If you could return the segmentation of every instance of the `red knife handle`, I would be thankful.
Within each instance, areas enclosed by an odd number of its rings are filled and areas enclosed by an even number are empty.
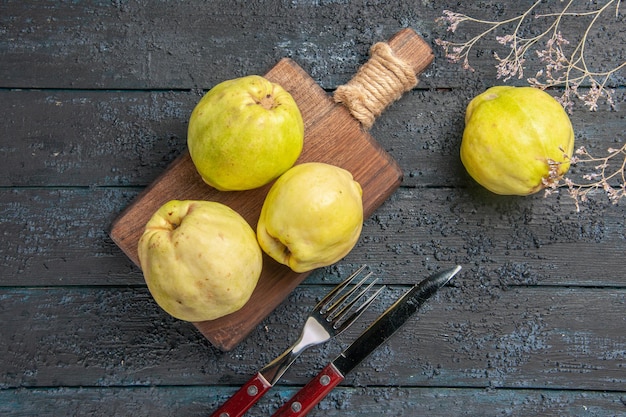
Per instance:
[[[298,392],[273,415],[273,417],[297,417],[304,416],[341,382],[345,378],[340,372],[331,362],[313,379]]]
[[[229,399],[217,410],[210,417],[240,417],[258,401],[272,386],[260,373],[258,373],[247,382]]]

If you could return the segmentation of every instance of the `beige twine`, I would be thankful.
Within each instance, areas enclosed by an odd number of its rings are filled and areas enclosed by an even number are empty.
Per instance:
[[[360,121],[365,128],[370,129],[376,118],[384,111],[387,106],[401,97],[403,93],[413,88],[418,81],[414,71],[407,63],[395,56],[390,46],[386,43],[381,42],[374,44],[370,50],[371,59],[360,68],[356,75],[345,85],[338,87],[334,95],[335,102],[344,104],[356,119]]]

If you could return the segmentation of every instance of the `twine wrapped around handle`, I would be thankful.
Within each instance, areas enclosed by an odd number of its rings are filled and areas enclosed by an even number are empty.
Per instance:
[[[364,64],[347,84],[338,87],[334,94],[335,102],[344,104],[355,118],[367,129],[371,128],[376,118],[385,110],[387,106],[401,97],[404,92],[408,91],[417,85],[418,81],[416,74],[411,66],[396,56],[388,43],[380,42],[373,45],[370,50],[370,60]]]

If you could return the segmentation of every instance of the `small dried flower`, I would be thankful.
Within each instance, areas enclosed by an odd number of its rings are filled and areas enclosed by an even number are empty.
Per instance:
[[[466,16],[462,14],[450,11],[451,10],[443,10],[443,16],[435,20],[438,22],[446,24],[448,26],[447,31],[454,33],[458,27],[459,24],[466,20]]]
[[[614,148],[612,147],[607,150],[608,155],[604,157],[594,157],[582,146],[575,150],[576,160],[572,159],[570,163],[579,165],[582,164],[593,163],[593,172],[584,173],[581,177],[586,182],[582,183],[578,183],[569,178],[563,179],[564,184],[568,189],[569,194],[576,202],[577,210],[581,210],[578,201],[583,202],[588,201],[588,195],[592,190],[601,189],[613,204],[617,204],[620,199],[626,195],[626,144],[620,148]],[[612,182],[617,180],[619,183],[613,186]]]

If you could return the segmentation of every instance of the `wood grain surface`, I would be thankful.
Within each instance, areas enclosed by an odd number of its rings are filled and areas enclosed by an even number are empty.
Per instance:
[[[8,1],[0,3],[0,227],[0,415],[10,417],[51,416],[207,416],[262,366],[294,342],[309,311],[318,299],[356,267],[366,262],[388,287],[382,299],[346,335],[305,352],[249,416],[268,416],[354,338],[365,325],[414,282],[433,271],[457,263],[465,267],[452,286],[445,288],[396,336],[360,366],[309,415],[313,416],[536,416],[613,417],[626,415],[626,230],[626,204],[612,205],[600,190],[578,211],[565,190],[551,196],[499,197],[480,188],[466,173],[458,157],[465,108],[472,97],[505,81],[497,79],[493,52],[506,53],[493,37],[477,44],[471,57],[473,72],[447,61],[433,40],[470,37],[481,28],[461,25],[455,35],[435,21],[447,9],[488,20],[516,17],[535,2],[387,1],[176,1],[41,2]],[[284,57],[294,61],[329,96],[366,62],[371,44],[388,39],[405,26],[415,29],[433,49],[436,58],[420,78],[420,84],[384,112],[369,133],[397,163],[404,177],[401,186],[365,220],[362,236],[354,250],[341,262],[310,274],[230,352],[218,349],[192,324],[172,319],[153,302],[139,269],[108,235],[112,222],[185,152],[187,119],[203,93],[222,80],[252,73],[265,74]],[[577,102],[570,114],[577,142],[597,155],[626,142],[626,75],[623,70],[609,78],[616,106],[602,105],[593,113]],[[588,64],[608,66],[625,61],[626,24],[623,1],[618,14],[612,2],[587,40]],[[563,35],[572,40],[586,29],[588,17],[564,19]],[[507,85],[522,85],[544,65],[530,53],[525,78],[508,80]],[[590,11],[609,3],[575,1],[571,10]],[[540,13],[557,12],[563,2],[542,1]],[[534,16],[524,28],[529,34],[541,29]]]

